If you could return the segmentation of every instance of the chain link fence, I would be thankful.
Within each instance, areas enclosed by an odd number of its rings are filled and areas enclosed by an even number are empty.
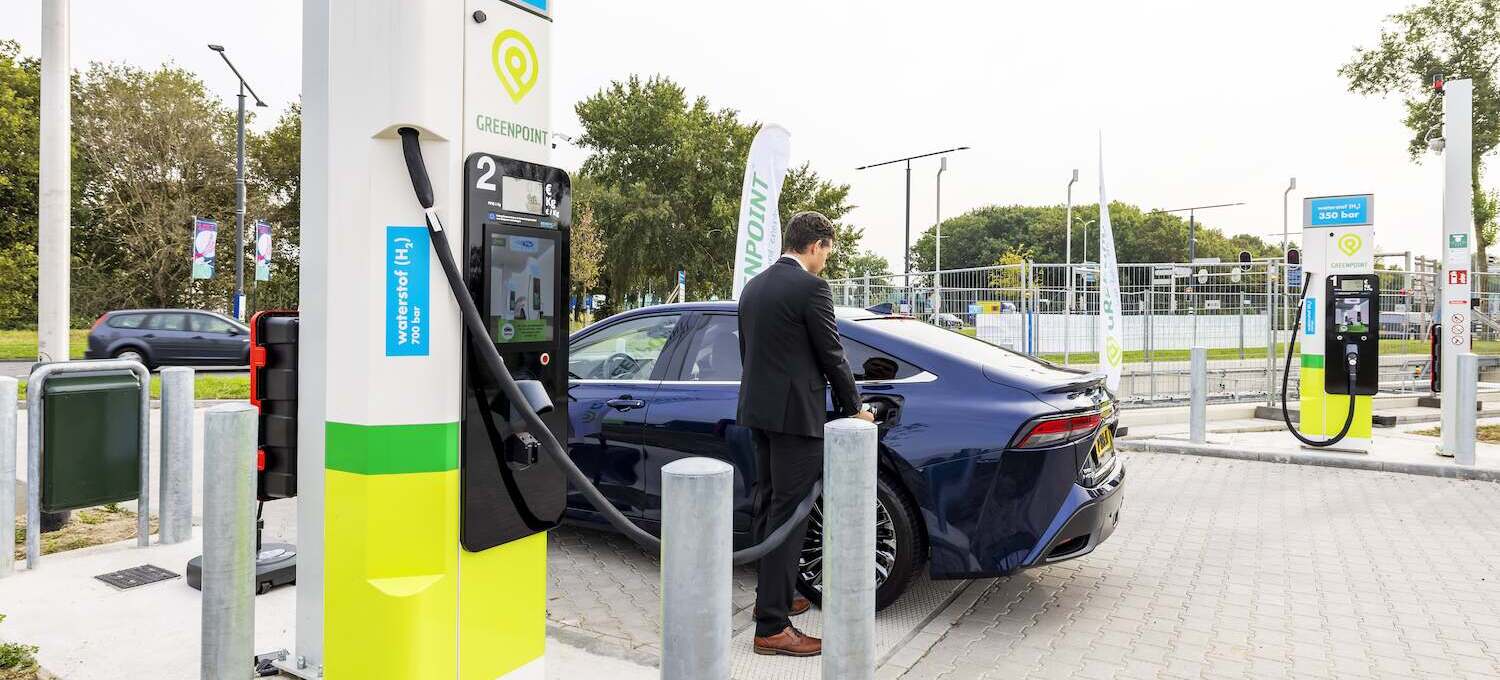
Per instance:
[[[1217,401],[1279,401],[1287,350],[1302,289],[1299,275],[1278,259],[1242,263],[1160,263],[1119,265],[1125,362],[1119,397],[1128,405],[1171,404],[1188,400],[1189,349],[1197,344],[1209,348],[1210,398]],[[1099,269],[1093,262],[1073,265],[1027,263],[979,268],[857,277],[830,281],[837,304],[908,314],[982,340],[1062,365],[1089,370],[1098,369]],[[1430,381],[1429,338],[1439,287],[1436,271],[1381,270],[1381,389],[1392,392],[1426,392]],[[1500,274],[1474,274],[1474,352],[1500,355]],[[1298,363],[1294,352],[1288,394],[1297,395]]]

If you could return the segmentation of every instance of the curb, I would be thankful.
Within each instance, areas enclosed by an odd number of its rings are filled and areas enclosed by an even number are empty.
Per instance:
[[[1133,440],[1123,439],[1116,443],[1121,452],[1161,453],[1278,463],[1375,471],[1466,480],[1500,482],[1500,469],[1465,467],[1449,463],[1423,463],[1379,460],[1360,454],[1337,455],[1313,452],[1297,452],[1238,449],[1220,445],[1202,444],[1156,439]]]

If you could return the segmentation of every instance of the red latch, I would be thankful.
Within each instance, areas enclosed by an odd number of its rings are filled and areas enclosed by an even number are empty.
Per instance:
[[[265,450],[257,448],[256,465],[257,471],[265,471]]]

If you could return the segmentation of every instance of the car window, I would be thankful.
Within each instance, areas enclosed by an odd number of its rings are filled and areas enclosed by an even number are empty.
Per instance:
[[[186,314],[174,313],[160,313],[153,314],[143,327],[148,329],[157,330],[184,331],[187,330],[187,323]]]
[[[114,316],[110,318],[108,325],[115,328],[133,329],[140,328],[147,316],[143,314],[125,314]]]
[[[222,334],[227,334],[235,328],[226,321],[215,317],[203,314],[194,314],[190,315],[193,328],[195,332]]]
[[[681,315],[672,314],[643,317],[621,322],[594,333],[570,347],[569,372],[574,378],[605,380],[648,380],[655,366],[678,324]]]
[[[739,381],[741,377],[741,361],[737,317],[730,315],[706,315],[706,322],[695,334],[688,348],[683,368],[682,379],[690,381]]]
[[[842,336],[841,340],[856,381],[873,381],[896,380],[907,378],[920,373],[922,369],[863,343]]]

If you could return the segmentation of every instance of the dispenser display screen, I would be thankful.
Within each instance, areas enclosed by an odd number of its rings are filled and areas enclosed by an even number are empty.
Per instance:
[[[1340,332],[1364,333],[1369,331],[1371,320],[1371,301],[1369,297],[1363,296],[1356,297],[1339,297],[1335,299],[1334,318]],[[1356,280],[1362,289],[1364,282]],[[1345,281],[1343,285],[1347,290],[1349,282]]]
[[[488,318],[491,332],[497,344],[549,342],[554,338],[556,287],[556,241],[546,237],[491,231],[488,235]]]
[[[544,208],[544,185],[539,181],[507,176],[502,176],[501,181],[501,204],[504,210],[535,215],[545,215]]]

